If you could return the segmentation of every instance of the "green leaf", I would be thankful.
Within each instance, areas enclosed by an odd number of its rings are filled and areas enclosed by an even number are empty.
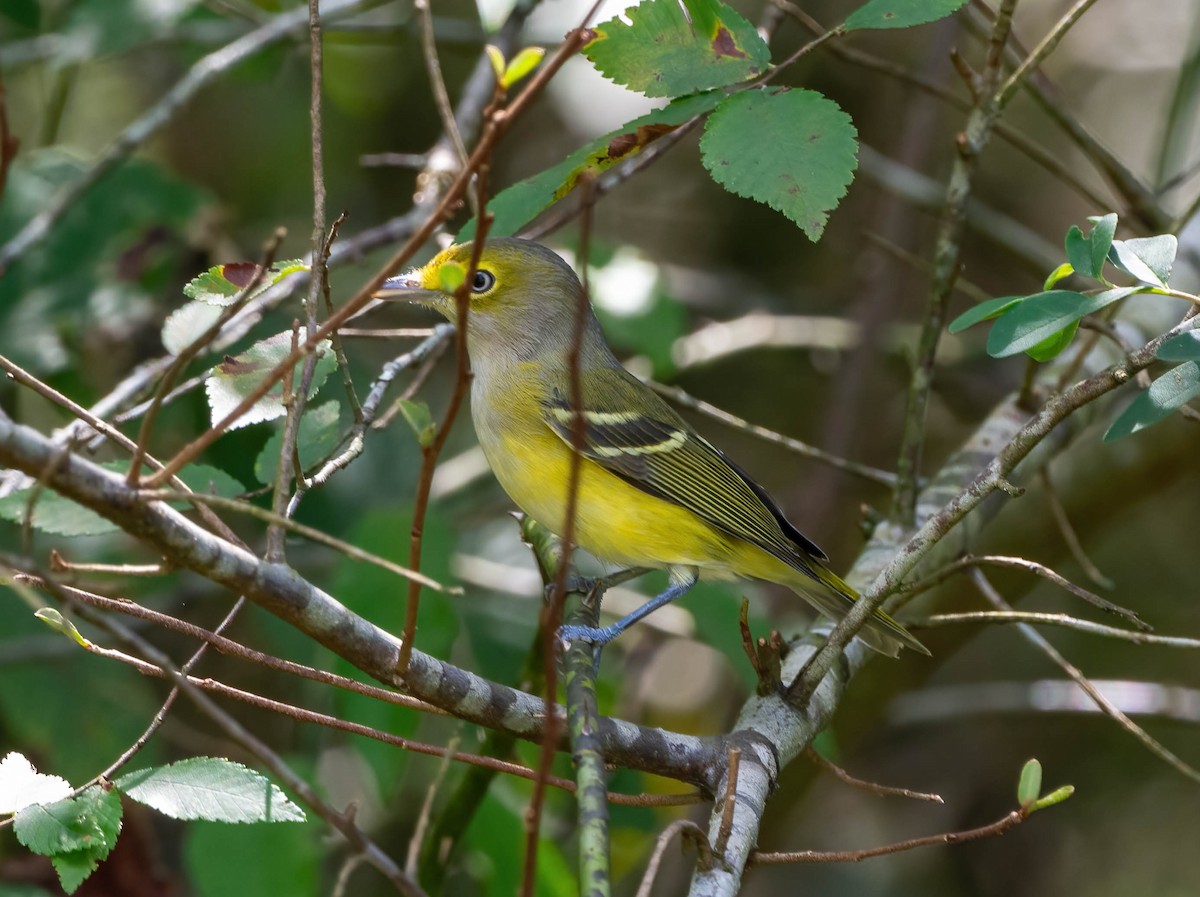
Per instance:
[[[1072,225],[1067,231],[1064,242],[1065,249],[1068,261],[1072,269],[1081,274],[1099,279],[1101,271],[1094,268],[1091,250],[1091,242],[1077,225]],[[1051,289],[1049,283],[1044,289]]]
[[[1168,417],[1185,404],[1200,395],[1200,361],[1188,361],[1166,372],[1154,381],[1149,388],[1139,394],[1113,423],[1103,437],[1105,442],[1110,442],[1149,427]]]
[[[1050,807],[1062,802],[1071,797],[1074,793],[1074,786],[1070,785],[1066,785],[1058,788],[1049,794],[1035,801],[1029,811],[1032,812]]]
[[[1093,223],[1093,227],[1088,237],[1091,255],[1091,264],[1087,270],[1096,272],[1093,276],[1099,279],[1103,268],[1104,261],[1108,256],[1113,240],[1118,219],[1114,212],[1101,217],[1091,216],[1088,220]]]
[[[228,473],[210,465],[200,464],[193,464],[185,467],[178,474],[179,478],[188,488],[197,493],[215,495],[232,498],[240,495],[246,492],[245,485]],[[188,502],[173,502],[172,506],[178,508],[186,507]]]
[[[309,269],[302,260],[289,260],[274,263],[255,283],[261,269],[256,263],[245,262],[217,265],[192,279],[182,290],[187,298],[220,307],[228,306],[251,285],[256,284],[247,297],[252,297],[259,294],[289,275]]]
[[[13,814],[33,804],[50,804],[68,797],[72,790],[68,782],[57,776],[39,773],[25,756],[16,752],[9,752],[0,762],[0,815]]]
[[[82,636],[74,624],[65,618],[58,609],[46,607],[38,609],[33,616],[44,622],[56,631],[69,637],[82,647],[88,648],[91,643]]]
[[[1134,287],[1113,288],[1094,295],[1087,295],[1073,291],[1057,290],[1031,295],[997,320],[988,334],[987,352],[994,357],[1006,357],[1032,349],[1084,317],[1137,291]]]
[[[520,50],[504,70],[499,80],[501,87],[507,89],[531,73],[543,59],[545,54],[544,48],[538,47],[528,47]]]
[[[98,868],[99,862],[105,858],[98,855],[96,851],[85,849],[57,854],[51,858],[51,862],[59,878],[60,885],[65,893],[71,894]]]
[[[115,531],[118,527],[98,514],[45,487],[37,494],[31,520],[32,527],[42,532],[67,536],[95,535]],[[27,486],[0,499],[0,518],[18,524],[22,524],[35,487]]]
[[[702,162],[715,180],[731,192],[766,203],[796,223],[812,241],[818,240],[825,226],[828,212],[837,205],[852,179],[857,163],[856,131],[848,115],[835,102],[812,90],[772,88],[737,93],[721,104],[709,118],[701,144]]]
[[[124,775],[113,782],[120,791],[132,799],[149,806],[170,817],[185,820],[201,819],[232,823],[301,822],[306,819],[304,812],[264,776],[242,765],[222,758],[197,757]]]
[[[957,317],[949,325],[947,330],[951,333],[958,333],[977,323],[998,317],[1025,300],[1025,296],[1006,296],[995,298],[979,303]]]
[[[19,812],[14,819],[14,831],[19,841],[32,852],[51,857],[64,891],[72,893],[111,851],[120,832],[122,811],[119,795],[114,791],[97,785],[89,788],[75,798],[68,798],[51,804],[30,806]]]
[[[1111,248],[1108,253],[1108,258],[1116,266],[1141,282],[1165,288],[1169,279],[1178,248],[1178,240],[1172,235],[1160,235],[1147,238],[1137,238],[1124,241],[1112,241]]]
[[[492,237],[512,235],[541,212],[569,194],[584,173],[597,174],[638,153],[655,140],[696,116],[709,112],[723,99],[723,94],[715,91],[680,99],[627,123],[620,128],[585,145],[558,164],[512,186],[501,192],[488,203],[488,211],[495,216],[489,233]],[[461,242],[473,239],[477,221],[471,219],[460,231],[455,240]]]
[[[1042,768],[1038,759],[1030,759],[1023,767],[1020,775],[1017,794],[1018,803],[1023,809],[1031,806],[1040,796],[1042,781]]]
[[[1070,345],[1076,335],[1079,325],[1079,321],[1075,321],[1066,327],[1050,335],[1032,347],[1026,350],[1026,354],[1035,361],[1042,363],[1048,362],[1057,356]]]
[[[485,46],[485,50],[491,64],[497,85],[502,82],[506,66],[506,62],[501,50],[493,45],[489,44]]]
[[[1176,335],[1164,341],[1159,347],[1156,353],[1156,357],[1165,361],[1181,361],[1200,360],[1200,330],[1193,329]]]
[[[848,31],[866,29],[884,29],[903,28],[927,23],[946,17],[965,5],[968,0],[871,0],[850,15],[842,26],[841,30]]]
[[[1045,280],[1043,286],[1043,291],[1048,291],[1054,288],[1057,283],[1075,273],[1075,268],[1070,262],[1066,262],[1059,265]]]
[[[337,448],[341,436],[340,419],[341,404],[336,400],[332,400],[307,409],[299,424],[296,445],[302,466],[305,471],[324,459]],[[260,482],[269,484],[274,482],[278,465],[284,430],[280,428],[269,439],[255,461],[254,469],[255,475]]]
[[[219,306],[203,301],[192,301],[173,311],[164,322],[161,333],[162,342],[166,351],[173,355],[177,355],[213,325],[222,313]]]
[[[437,429],[428,406],[426,402],[400,399],[399,406],[402,414],[416,436],[419,444],[424,447],[430,445],[435,437]]]
[[[251,348],[237,356],[226,356],[225,360],[215,368],[206,383],[206,388],[212,419],[214,425],[235,409],[241,401],[258,387],[264,376],[292,353],[292,331],[286,331],[254,344]],[[287,412],[283,402],[283,383],[279,380],[231,426],[231,430],[283,416]],[[308,399],[313,397],[337,364],[330,341],[324,339],[315,348],[317,359]],[[306,361],[302,359],[295,364],[292,373],[292,389],[298,391]]]
[[[619,84],[652,97],[676,97],[725,86],[750,79],[764,71],[770,59],[770,51],[753,26],[738,13],[716,0],[647,0],[629,9],[621,16],[595,27],[596,35],[582,50],[602,74]]]

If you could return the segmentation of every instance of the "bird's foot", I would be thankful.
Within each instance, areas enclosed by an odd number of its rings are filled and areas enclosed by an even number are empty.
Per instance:
[[[567,624],[560,627],[558,635],[565,649],[569,648],[572,642],[581,641],[597,647],[602,647],[612,641],[619,635],[622,629],[615,625],[604,627],[593,627]]]

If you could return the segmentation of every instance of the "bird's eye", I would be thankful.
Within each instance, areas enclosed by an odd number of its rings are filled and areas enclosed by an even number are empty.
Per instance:
[[[471,287],[472,292],[478,294],[486,292],[492,288],[496,282],[496,278],[491,272],[484,270],[477,270],[474,276]]]

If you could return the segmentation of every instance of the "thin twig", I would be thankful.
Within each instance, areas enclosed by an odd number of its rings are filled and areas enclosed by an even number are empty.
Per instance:
[[[1099,587],[1111,590],[1116,584],[1098,568],[1086,553],[1047,469],[1043,469],[1040,474],[1043,489],[1053,517],[1072,556],[1087,576]]]
[[[705,868],[712,864],[712,849],[703,830],[691,820],[679,819],[666,826],[657,839],[635,897],[651,897],[652,889],[666,849],[677,834],[685,841],[696,846],[699,856],[699,864]]]
[[[459,172],[421,224],[414,229],[406,241],[374,276],[341,308],[327,319],[312,336],[265,374],[257,386],[247,392],[240,402],[215,424],[180,450],[165,466],[164,470],[150,477],[148,483],[152,488],[159,485],[206,449],[263,396],[305,355],[315,351],[317,344],[339,326],[355,316],[370,303],[386,279],[408,261],[459,201],[471,179],[490,156],[494,147],[515,120],[526,111],[548,82],[567,60],[575,54],[585,39],[584,29],[578,28],[568,34],[558,51],[542,65],[515,99],[495,118],[494,127],[486,129],[472,153],[467,167]]]
[[[53,200],[0,249],[0,275],[14,261],[47,236],[61,217],[74,206],[83,194],[168,123],[202,89],[233,67],[268,46],[286,38],[308,20],[308,8],[297,7],[275,16],[263,25],[199,60],[187,72],[159,101],[125,129],[84,175],[61,190]],[[328,21],[380,4],[380,0],[326,0],[322,14]]]
[[[972,191],[974,172],[979,154],[988,141],[1000,108],[991,98],[1001,77],[1002,49],[1008,37],[1016,0],[1003,0],[991,33],[986,65],[980,80],[979,96],[958,139],[958,151],[946,191],[934,255],[934,272],[927,297],[924,318],[908,393],[903,432],[897,465],[898,480],[890,516],[898,524],[908,524],[914,520],[926,431],[926,415],[933,384],[935,355],[944,329],[948,304],[959,272],[967,202]]]
[[[819,863],[836,863],[859,862],[866,859],[898,853],[922,847],[962,843],[1002,835],[1026,820],[1029,814],[1019,810],[1015,810],[993,823],[966,831],[950,832],[911,839],[884,846],[854,851],[831,851],[753,852],[750,856],[748,865]]]
[[[1151,627],[1139,618],[1136,612],[1119,606],[1072,582],[1045,565],[1020,557],[992,555],[968,555],[947,564],[933,573],[903,590],[903,594],[914,595],[926,591],[958,573],[979,566],[990,566],[1021,570],[1041,577],[1100,609],[1125,619],[1143,631],[1151,631]]]
[[[895,474],[831,454],[801,441],[749,422],[716,406],[692,396],[680,388],[651,381],[645,381],[652,389],[679,405],[699,412],[720,422],[770,443],[780,445],[802,456],[816,460],[842,471],[893,488],[897,482]]]
[[[988,496],[998,489],[1015,467],[1060,424],[1076,411],[1125,383],[1154,361],[1157,349],[1166,339],[1194,328],[1196,322],[1186,317],[1182,322],[1151,340],[1119,363],[1078,382],[1049,400],[1012,437],[974,478],[935,513],[929,516],[883,569],[830,634],[824,645],[811,659],[789,689],[789,698],[800,704],[806,702],[858,630],[935,544]]]
[[[983,623],[1007,624],[1016,623],[1058,626],[1108,638],[1114,638],[1139,644],[1188,649],[1200,649],[1200,639],[1175,636],[1164,636],[1146,632],[1127,630],[1073,617],[1060,613],[977,611],[940,614],[905,621],[909,628],[928,628],[938,626]]]
[[[876,783],[857,778],[822,755],[810,744],[804,749],[805,757],[820,766],[840,781],[852,787],[880,796],[894,796],[942,804],[944,800],[940,795]]]
[[[736,808],[738,779],[741,757],[741,749],[736,747],[732,747],[728,750],[726,765],[726,787],[721,804],[721,820],[717,838],[713,846],[714,853],[718,856],[724,855],[733,826],[734,814]]]
[[[1097,689],[1093,683],[1077,668],[1069,662],[1039,633],[1026,623],[1018,623],[1018,629],[1023,637],[1063,670],[1095,704],[1102,711],[1143,744],[1147,749],[1188,778],[1195,782],[1200,782],[1200,771],[1188,764],[1151,736]],[[970,571],[969,575],[979,591],[997,610],[1012,614],[1013,609],[978,568]]]

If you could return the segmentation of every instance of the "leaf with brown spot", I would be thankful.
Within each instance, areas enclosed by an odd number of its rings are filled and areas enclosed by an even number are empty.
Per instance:
[[[831,100],[812,90],[774,88],[739,92],[721,103],[709,118],[701,144],[702,161],[714,180],[733,193],[763,202],[790,218],[814,241],[821,236],[830,210],[836,207],[852,179],[857,163],[856,131],[848,115]]]
[[[709,113],[724,97],[720,91],[712,91],[675,100],[662,109],[656,110],[627,123],[622,127],[583,146],[558,164],[501,192],[488,203],[488,210],[494,217],[490,232],[494,236],[511,235],[544,210],[570,193],[584,171],[597,174],[641,151],[652,142],[673,131],[694,117]],[[456,236],[459,241],[472,239],[476,225],[473,219]]]
[[[735,11],[717,0],[682,0],[683,5],[677,0],[646,0],[618,17],[596,27],[597,38],[584,47],[584,53],[607,78],[649,96],[678,96],[730,85],[752,78],[765,69],[770,60],[770,51],[753,26]]]
[[[868,0],[870,1],[849,15],[841,27],[842,31],[906,28],[935,21],[950,15],[966,4],[966,0]]]

